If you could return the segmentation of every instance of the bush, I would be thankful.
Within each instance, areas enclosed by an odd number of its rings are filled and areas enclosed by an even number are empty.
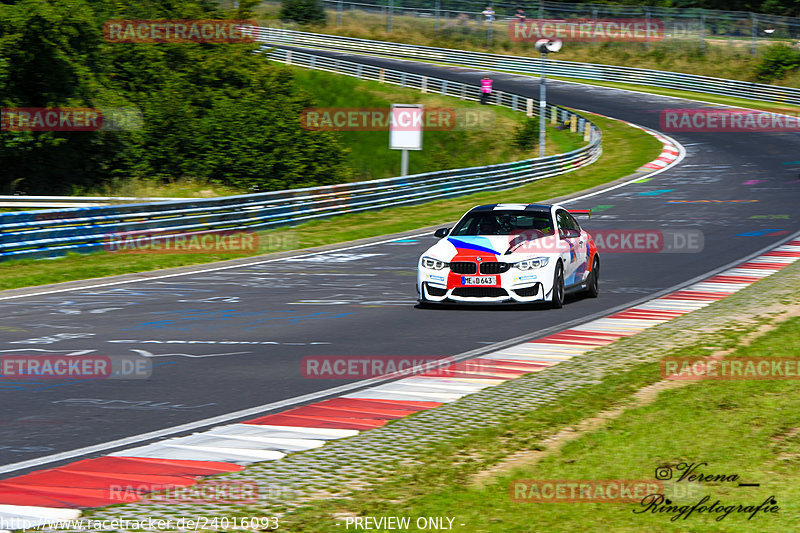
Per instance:
[[[527,150],[533,148],[538,144],[539,136],[539,122],[538,117],[534,118],[527,118],[525,122],[516,128],[513,136],[512,145],[521,150]]]
[[[300,24],[326,24],[326,16],[321,0],[283,0],[279,16],[281,20],[290,21],[294,21]]]
[[[776,44],[767,48],[761,59],[755,68],[755,75],[758,80],[767,82],[777,79],[781,79],[789,72],[796,69],[800,66],[800,51],[794,49],[788,46],[781,44]]]

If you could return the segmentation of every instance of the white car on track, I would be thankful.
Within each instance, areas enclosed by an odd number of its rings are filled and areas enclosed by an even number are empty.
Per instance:
[[[589,214],[588,210],[570,211],[560,205],[518,204],[493,204],[474,207],[465,214],[453,228],[441,228],[434,233],[441,240],[423,253],[418,264],[417,289],[421,306],[436,303],[511,303],[547,302],[555,309],[563,306],[565,293],[583,291],[590,297],[597,297],[600,264],[596,246],[590,235],[580,227],[572,214]]]

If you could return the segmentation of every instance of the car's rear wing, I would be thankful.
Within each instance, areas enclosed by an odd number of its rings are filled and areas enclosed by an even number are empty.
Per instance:
[[[590,220],[591,216],[591,209],[571,209],[573,210],[568,210],[569,213],[576,216],[587,216]]]

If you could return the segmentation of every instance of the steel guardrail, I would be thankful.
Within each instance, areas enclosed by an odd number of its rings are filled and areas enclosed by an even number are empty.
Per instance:
[[[538,57],[514,56],[364,39],[267,27],[250,27],[259,41],[269,45],[281,45],[398,58],[427,61],[445,65],[455,65],[490,70],[539,75],[543,60]],[[800,88],[788,87],[666,71],[548,59],[544,59],[548,76],[557,76],[569,78],[623,83],[681,90],[784,104],[800,105]]]
[[[179,200],[182,198],[160,197],[91,197],[69,196],[30,196],[22,194],[15,195],[0,195],[0,208],[7,208],[30,207],[40,208],[51,207],[80,207],[99,206],[118,203],[145,202],[153,202]]]
[[[338,215],[420,203],[478,192],[511,188],[528,182],[569,172],[594,162],[602,153],[601,132],[592,122],[566,109],[548,105],[546,118],[553,122],[570,122],[573,128],[583,132],[586,145],[567,153],[501,164],[439,171],[407,176],[315,187],[206,199],[186,199],[164,202],[21,212],[0,214],[0,259],[58,256],[70,251],[85,252],[102,250],[110,234],[149,230],[164,232],[186,232],[202,230],[267,229]],[[446,80],[287,50],[276,49],[265,51],[271,60],[400,85],[428,92],[477,101],[481,95],[476,87]],[[533,100],[516,94],[495,92],[490,103],[534,115],[539,110]]]

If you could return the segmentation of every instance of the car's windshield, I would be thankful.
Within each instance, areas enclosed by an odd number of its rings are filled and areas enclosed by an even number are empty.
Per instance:
[[[456,226],[450,235],[455,236],[500,235],[515,235],[523,233],[530,234],[529,238],[536,238],[546,235],[553,235],[554,233],[549,213],[541,212],[506,211],[480,211],[466,215]]]

